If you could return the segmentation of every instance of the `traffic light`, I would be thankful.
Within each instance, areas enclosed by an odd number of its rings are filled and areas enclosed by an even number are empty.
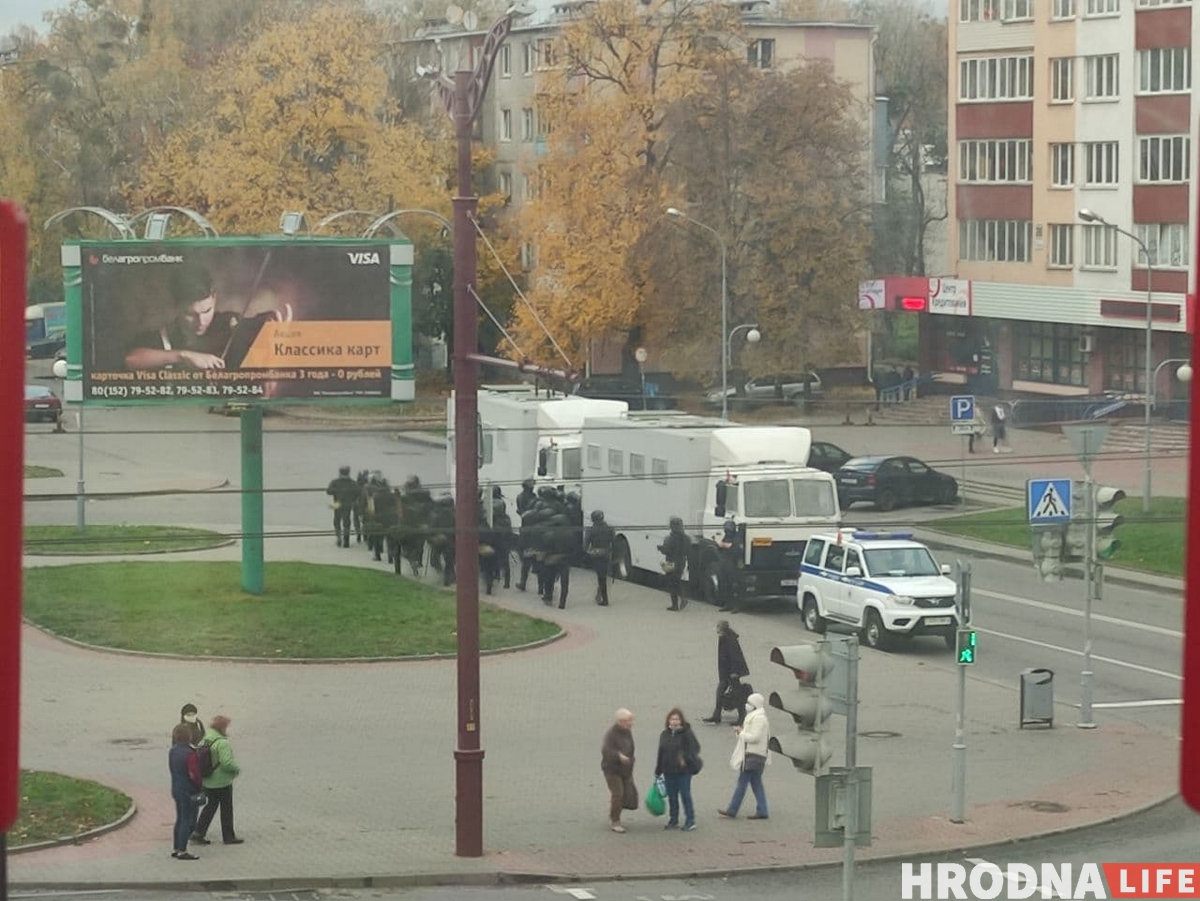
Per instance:
[[[1120,548],[1122,543],[1112,535],[1123,522],[1124,518],[1114,510],[1115,505],[1127,497],[1125,492],[1117,488],[1106,486],[1095,486],[1094,502],[1095,516],[1095,535],[1094,544],[1095,558],[1099,561],[1111,559]]]
[[[783,739],[773,735],[769,741],[769,749],[790,759],[797,769],[815,776],[822,775],[832,754],[824,739],[827,722],[834,710],[826,691],[826,679],[833,671],[835,666],[828,640],[823,640],[817,643],[773,648],[770,655],[770,661],[788,668],[796,680],[797,687],[769,693],[768,704],[791,715],[800,733],[797,737]]]
[[[977,634],[975,630],[967,629],[959,629],[956,633],[956,661],[958,665],[975,665],[977,657]]]
[[[1047,582],[1063,580],[1063,550],[1065,529],[1061,526],[1034,528],[1032,535],[1035,570],[1040,579]]]

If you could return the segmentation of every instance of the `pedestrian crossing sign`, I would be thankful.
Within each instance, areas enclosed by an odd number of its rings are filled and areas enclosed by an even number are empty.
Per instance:
[[[1072,514],[1071,506],[1072,498],[1071,479],[1032,479],[1027,482],[1028,520],[1031,525],[1044,525],[1061,524],[1070,522]]]

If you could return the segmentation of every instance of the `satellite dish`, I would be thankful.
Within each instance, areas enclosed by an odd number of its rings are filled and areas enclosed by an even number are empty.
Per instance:
[[[466,11],[463,16],[463,24],[465,29],[469,31],[474,31],[478,25],[478,16],[473,11]]]
[[[447,22],[453,25],[458,25],[463,22],[464,12],[462,8],[455,4],[451,4],[447,7],[445,15]]]

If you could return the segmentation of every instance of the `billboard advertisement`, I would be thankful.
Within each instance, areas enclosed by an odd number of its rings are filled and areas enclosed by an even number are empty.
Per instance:
[[[402,323],[395,323],[393,263],[411,264],[411,246],[371,240],[209,239],[205,240],[84,242],[70,249],[77,251],[80,341],[68,343],[69,362],[79,364],[83,403],[102,404],[345,399],[354,400],[393,399],[395,328],[404,328],[403,348],[412,347],[406,304]]]

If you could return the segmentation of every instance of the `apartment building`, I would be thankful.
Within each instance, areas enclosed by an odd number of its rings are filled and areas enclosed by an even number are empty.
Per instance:
[[[1190,0],[950,0],[948,277],[929,280],[890,280],[880,288],[880,304],[921,314],[921,367],[967,381],[981,358],[994,362],[991,385],[1001,393],[1070,396],[1145,392],[1145,338],[1148,296],[1152,288],[1153,364],[1190,356],[1197,198],[1194,178],[1196,102],[1192,87],[1192,52],[1197,24]],[[1170,377],[1174,367],[1164,366],[1155,388],[1159,398],[1186,396],[1187,388]],[[1150,266],[1135,242],[1111,226],[1134,233],[1150,249]],[[1081,221],[1079,210],[1090,210],[1113,225]]]

